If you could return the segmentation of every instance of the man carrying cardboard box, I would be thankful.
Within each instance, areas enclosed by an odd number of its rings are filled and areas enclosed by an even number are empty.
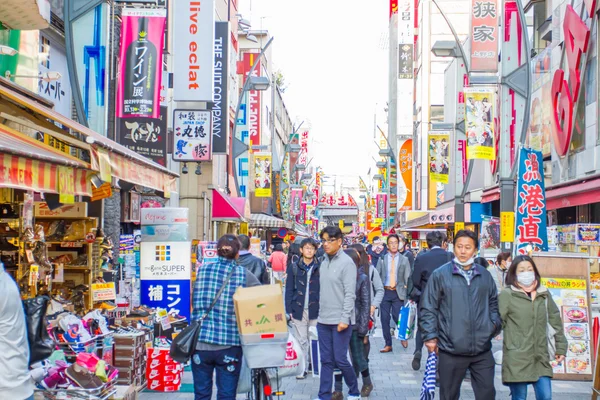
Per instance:
[[[357,379],[353,368],[347,357],[352,330],[352,326],[355,322],[356,274],[356,266],[350,257],[344,253],[342,247],[343,235],[338,226],[329,226],[322,230],[320,235],[326,254],[320,268],[320,307],[317,327],[321,360],[320,388],[318,398],[320,400],[332,400],[333,375],[335,366],[341,370],[346,384],[349,388],[348,400],[359,400],[360,396]]]

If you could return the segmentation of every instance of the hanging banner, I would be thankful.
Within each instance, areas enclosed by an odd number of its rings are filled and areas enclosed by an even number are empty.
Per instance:
[[[498,12],[498,0],[471,0],[471,33],[470,37],[471,71],[482,72],[498,72],[498,47],[499,43]]]
[[[248,91],[246,106],[247,105],[247,120],[249,144],[251,146],[257,146],[261,144],[261,96],[259,91],[253,90]],[[259,54],[253,53],[244,53],[243,58],[243,71],[244,81],[248,79],[248,75]],[[260,59],[253,73],[253,76],[257,77],[261,76],[261,71],[262,69]]]
[[[501,238],[500,237],[500,219],[496,217],[488,216],[482,216],[481,230],[480,239],[480,250],[484,253],[487,251],[499,251]]]
[[[212,102],[214,93],[214,72],[215,60],[214,56],[215,36],[215,0],[179,0],[173,2],[173,43],[178,44],[174,46],[173,57],[173,64],[174,68],[173,75],[173,93],[175,101]]]
[[[163,166],[166,166],[167,150],[167,119],[168,107],[160,107],[160,118],[156,119],[152,118],[119,118],[117,126],[118,130],[118,142],[133,151]]]
[[[551,156],[552,138],[552,132],[555,128],[555,121],[553,117],[552,101],[551,88],[552,90],[551,48],[547,48],[539,53],[531,62],[532,76],[532,91],[528,134],[527,135],[526,145],[535,150],[541,150],[545,158]]]
[[[394,224],[394,219],[396,215],[397,211],[398,191],[398,177],[397,166],[395,158],[390,158],[389,163],[390,168],[388,169],[389,173],[389,210],[388,215],[389,219],[389,223],[392,227]]]
[[[402,142],[399,153],[399,171],[403,184],[399,182],[399,189],[404,189],[404,199],[402,200],[402,196],[399,192],[398,209],[400,211],[412,210],[412,198],[413,176],[413,172],[412,168],[413,162],[413,142],[411,138]]]
[[[383,193],[380,193],[376,195],[376,218],[386,218],[387,208],[387,194]]]
[[[74,169],[64,166],[58,166],[57,171],[58,177],[58,182],[59,202],[65,204],[73,204],[75,201],[75,174]]]
[[[212,150],[213,154],[228,154],[229,114],[228,86],[229,80],[229,62],[228,60],[230,51],[229,28],[228,22],[216,22],[215,26],[214,61],[214,101],[212,111],[213,120],[212,139]]]
[[[173,127],[174,132],[173,137],[174,142],[173,147],[173,157],[174,161],[187,162],[211,161],[212,157],[211,147],[212,129],[212,113],[208,110],[174,110]]]
[[[489,87],[465,87],[466,110],[467,150],[466,155],[467,159],[476,159],[495,160],[495,125],[494,120],[495,114],[496,92],[495,88]]]
[[[300,165],[307,165],[308,149],[308,142],[309,132],[307,131],[303,131],[300,136],[300,141],[301,149],[299,153],[298,158],[297,164]]]
[[[137,117],[152,118],[160,118],[160,93],[162,70],[162,54],[166,14],[166,9],[126,8],[122,10],[122,20],[120,50],[120,74],[117,89],[117,96],[116,117],[121,118]]]
[[[272,193],[271,155],[259,154],[255,154],[254,157],[255,185],[255,197],[271,197]]]
[[[450,131],[429,131],[429,174],[431,182],[437,182],[445,184],[449,184],[450,152],[450,148],[449,144],[450,136]]]
[[[461,165],[462,175],[463,185],[466,181],[466,180],[468,173],[468,169],[467,167],[468,165],[466,157],[466,140],[457,140],[458,150],[459,154],[460,152],[461,158]]]
[[[292,189],[291,188],[290,201],[290,213],[292,216],[296,216],[300,214],[301,210],[302,193],[302,189],[296,188]]]
[[[516,241],[517,252],[520,254],[527,254],[527,246],[531,246],[533,251],[548,251],[548,245],[546,223],[546,205],[544,181],[542,170],[543,157],[541,152],[529,149],[522,148],[520,152],[517,188]]]

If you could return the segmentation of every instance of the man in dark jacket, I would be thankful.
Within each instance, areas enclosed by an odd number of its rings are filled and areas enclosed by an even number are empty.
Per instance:
[[[285,289],[285,301],[286,313],[291,316],[291,321],[294,328],[294,335],[298,340],[304,351],[306,359],[306,369],[302,374],[297,376],[297,379],[304,379],[307,375],[309,359],[309,327],[316,327],[319,312],[320,282],[319,262],[315,257],[317,249],[317,243],[313,240],[309,238],[302,240],[300,246],[300,250],[302,257],[298,260],[290,264],[287,268],[287,279]]]
[[[267,272],[266,271],[266,266],[264,261],[250,253],[250,238],[246,235],[238,235],[238,238],[241,243],[241,249],[239,253],[238,264],[242,266],[255,275],[258,280],[263,284],[269,284],[270,280]]]
[[[415,260],[414,269],[412,276],[413,288],[411,295],[412,300],[419,304],[420,298],[430,276],[437,268],[451,261],[454,255],[445,250],[446,235],[438,231],[431,231],[426,236],[427,245],[430,251],[419,255]],[[421,363],[423,342],[420,330],[415,335],[415,351],[412,366],[413,370],[419,370]]]
[[[369,244],[366,248],[367,253],[371,258],[371,264],[376,267],[377,267],[380,257],[383,257],[387,252],[386,246],[378,235],[373,238],[372,244]]]
[[[425,346],[431,352],[439,350],[438,368],[441,400],[455,400],[459,398],[461,385],[467,371],[471,371],[472,385],[476,400],[495,399],[494,377],[495,365],[491,349],[491,339],[501,332],[502,323],[499,313],[496,286],[491,274],[483,267],[474,263],[474,258],[479,245],[477,236],[473,231],[461,230],[455,235],[454,242],[455,259],[437,269],[432,273],[421,297],[419,326]]]

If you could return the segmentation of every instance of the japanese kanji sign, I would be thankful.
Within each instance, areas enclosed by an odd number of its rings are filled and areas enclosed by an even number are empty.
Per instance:
[[[166,166],[167,150],[167,121],[168,107],[160,107],[161,111],[160,118],[118,118],[118,142],[128,148],[139,154],[148,158],[163,166]]]
[[[387,210],[387,194],[383,193],[380,193],[376,195],[376,217],[379,218],[386,218]]]
[[[495,160],[495,134],[496,126],[494,120],[496,113],[496,89],[492,87],[465,87],[464,91],[466,103],[466,137],[467,144],[466,159],[476,159]]]
[[[471,70],[479,72],[496,72],[498,69],[498,54],[499,32],[498,20],[499,16],[498,0],[472,0],[471,7]]]
[[[413,52],[414,44],[401,44],[399,48],[399,60],[398,79],[408,79],[412,80],[414,75],[413,62]]]
[[[117,87],[117,99],[116,116],[120,118],[133,117],[160,118],[160,91],[162,72],[162,54],[166,16],[166,9],[157,9],[125,8],[122,12],[122,21],[120,50],[119,81]]]
[[[543,160],[542,153],[531,149],[522,148],[519,159],[519,176],[517,186],[516,235],[516,247],[519,254],[523,254],[528,253],[526,249],[528,245],[532,246],[533,251],[548,251],[548,246],[546,224],[546,206],[544,180],[543,174],[541,169]]]
[[[212,157],[212,151],[211,147],[212,141],[212,112],[209,110],[174,110],[173,125],[174,133],[173,138],[174,142],[173,153],[173,157],[174,161],[189,162],[211,161]]]
[[[302,189],[298,188],[295,188],[291,190],[290,202],[290,214],[294,216],[298,216],[301,212],[302,193]]]

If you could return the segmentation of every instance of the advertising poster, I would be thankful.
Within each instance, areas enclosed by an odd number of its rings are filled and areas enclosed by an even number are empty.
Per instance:
[[[412,139],[408,139],[401,144],[399,154],[399,171],[403,184],[399,184],[399,188],[404,188],[405,192],[404,197],[399,194],[398,205],[398,210],[401,211],[412,210],[412,201],[413,173],[412,169],[413,161],[413,145]]]
[[[256,146],[261,144],[261,96],[259,91],[254,90],[250,90],[247,95],[247,99],[246,103],[247,107],[247,118],[249,145],[252,146]],[[259,54],[255,53],[244,53],[243,58],[243,68],[244,81],[248,79],[248,75]],[[253,73],[253,76],[261,76],[261,62],[259,61]]]
[[[496,97],[495,88],[483,88],[465,87],[466,115],[466,120],[467,150],[466,155],[467,159],[476,159],[495,160],[495,122],[494,124]]]
[[[429,134],[429,172],[431,182],[437,182],[445,184],[449,184],[450,152],[451,150],[449,144],[450,132],[430,131]]]
[[[168,107],[160,107],[160,118],[143,118],[139,117],[131,118],[118,118],[118,142],[136,153],[148,158],[162,166],[166,166],[167,150],[167,119]]]
[[[212,137],[211,133],[212,129],[212,113],[208,110],[174,110],[173,127],[174,132],[173,137],[174,142],[173,151],[173,160],[182,162],[191,161],[189,162],[209,161],[212,159],[211,142]]]
[[[387,194],[384,193],[380,193],[376,195],[376,218],[386,218],[387,210]]]
[[[272,184],[271,161],[271,155],[255,154],[254,157],[255,183],[255,197],[271,197],[272,193]]]
[[[489,250],[495,251],[496,250],[500,250],[500,218],[489,216],[483,216],[482,219],[481,228],[480,249],[484,251]]]
[[[160,118],[160,92],[162,72],[162,54],[166,16],[166,9],[149,9],[125,8],[122,12],[122,26],[121,31],[119,77],[117,88],[117,99],[116,116],[120,118],[134,117],[155,118]]]
[[[398,193],[398,176],[396,160],[394,158],[390,158],[389,163],[389,187],[390,191],[389,200],[389,225],[393,226],[395,217],[397,213]],[[354,201],[351,196],[348,197]]]
[[[576,245],[600,245],[600,225],[588,224],[577,224],[577,234]]]
[[[551,90],[552,83],[551,64],[551,49],[547,48],[539,53],[536,57],[532,59],[532,95],[530,111],[530,124],[527,139],[527,143],[532,149],[541,151],[544,157],[550,156],[552,143],[551,135],[555,124],[553,116]]]
[[[297,216],[299,215],[301,211],[302,193],[302,189],[296,188],[292,189],[291,188],[290,203],[290,212],[292,216]]]
[[[548,251],[548,245],[546,223],[546,206],[544,180],[541,169],[542,165],[542,156],[541,152],[528,149],[522,147],[519,159],[519,164],[517,188],[516,245],[519,254],[523,254],[527,253],[527,246],[531,246],[534,251]]]
[[[471,0],[471,33],[470,37],[471,43],[470,47],[471,63],[471,70],[479,72],[498,72],[498,67],[499,27],[498,21],[499,15],[498,0],[488,0],[484,1],[478,0]]]

